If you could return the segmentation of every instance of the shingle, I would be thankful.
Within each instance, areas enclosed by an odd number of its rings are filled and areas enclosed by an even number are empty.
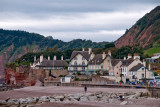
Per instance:
[[[124,60],[120,59],[112,59],[111,62],[112,66],[116,66],[120,61],[122,62]]]
[[[139,63],[138,64],[130,69],[130,71],[135,71],[139,69],[139,68],[143,66],[143,64]]]
[[[41,67],[53,67],[54,64],[54,68],[55,67],[63,67],[68,66],[68,63],[66,61],[62,60],[54,60],[54,62],[53,64],[53,60],[44,60],[46,61],[41,61],[43,62],[39,65],[36,66]]]
[[[102,55],[104,54],[97,54],[93,59],[88,62],[88,64],[92,64],[90,65],[96,64],[100,64],[105,60],[107,56],[109,56],[107,53],[106,56],[103,60]]]

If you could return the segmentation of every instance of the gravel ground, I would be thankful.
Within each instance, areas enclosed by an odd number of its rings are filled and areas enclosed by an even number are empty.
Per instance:
[[[54,86],[46,87],[41,87],[33,86],[31,87],[27,87],[19,89],[12,90],[10,91],[0,92],[0,100],[4,100],[8,98],[17,99],[22,98],[33,97],[48,96],[58,94],[56,95],[63,94],[71,94],[80,93],[84,93],[84,91],[83,87],[58,87]],[[128,100],[128,104],[127,105],[123,105],[111,103],[95,102],[62,102],[46,103],[40,104],[35,106],[38,107],[136,107],[160,107],[160,99],[150,98],[146,99],[136,99]],[[88,91],[86,92],[93,93],[94,93],[98,91],[106,92],[111,93],[124,93],[132,91],[133,92],[145,92],[148,90],[144,89],[132,89],[114,88],[88,88]]]

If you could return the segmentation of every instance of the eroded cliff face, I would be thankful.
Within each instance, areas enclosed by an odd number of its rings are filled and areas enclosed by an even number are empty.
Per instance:
[[[160,6],[158,6],[154,9],[149,13],[148,13],[136,22],[136,24],[135,24],[127,31],[126,32],[124,35],[117,40],[115,42],[115,46],[119,48],[120,48],[124,46],[136,46],[145,48],[149,48],[155,43],[156,43],[160,44]]]
[[[54,78],[50,76],[49,75],[49,70],[39,69],[32,69],[29,67],[24,66],[20,65],[19,67],[11,66],[13,67],[7,67],[5,70],[5,80],[6,84],[11,85],[26,86],[34,86],[37,82],[41,81],[39,82],[44,83],[44,80],[52,80],[56,78]],[[60,82],[60,80],[59,76],[62,75],[68,75],[68,70],[51,70],[51,74],[57,77],[56,79],[59,80]]]
[[[22,47],[15,49],[17,50],[14,50],[15,48],[13,43],[12,45],[5,49],[1,51],[0,58],[0,79],[1,81],[0,82],[2,82],[4,78],[5,72],[4,68],[5,70],[5,64],[8,63],[9,63],[16,60],[16,59],[21,57],[23,55],[29,52],[36,52],[38,50],[38,46],[27,46],[30,48],[24,47]],[[29,47],[33,47],[31,48]]]
[[[138,25],[137,27],[133,28],[135,27],[133,27],[125,34],[115,42],[115,46],[119,48],[123,47],[124,46],[139,46],[145,48],[145,47],[149,47],[154,41],[154,36],[156,36],[152,34],[152,26],[148,27],[148,28],[143,30],[139,35],[138,32],[140,32]]]
[[[14,67],[10,68],[10,67],[5,69],[5,83],[9,85],[15,85],[15,84],[19,86],[26,86],[26,82],[27,83],[31,81],[27,81],[27,77],[28,79],[30,69],[27,67],[19,66],[21,67]],[[29,87],[31,85],[30,83]]]

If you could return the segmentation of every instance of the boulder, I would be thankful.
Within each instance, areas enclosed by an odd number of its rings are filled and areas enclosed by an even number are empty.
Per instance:
[[[60,95],[62,96],[57,96],[53,97],[57,100],[55,101],[63,101],[65,97],[66,96]]]
[[[49,96],[43,96],[39,98],[39,101],[42,102],[49,102]]]
[[[109,102],[109,98],[107,96],[103,96],[101,99],[101,101],[105,102]]]
[[[121,105],[127,105],[128,102],[127,101],[123,101],[122,103],[121,101]]]
[[[102,94],[98,94],[97,97],[98,98],[102,98],[103,97]]]
[[[20,104],[27,104],[28,103],[26,99],[24,98],[20,98],[19,101]]]
[[[109,103],[114,103],[118,101],[118,99],[109,99],[109,101],[108,99]]]
[[[81,97],[80,96],[80,101],[88,101],[88,98],[85,96]]]
[[[15,99],[11,99],[9,100],[8,100],[7,104],[12,105],[13,104],[17,105],[21,102],[19,100]]]
[[[50,99],[50,102],[55,102],[57,100],[55,99]]]
[[[37,101],[37,99],[30,97],[26,98],[26,99],[29,104],[36,103]]]
[[[88,97],[89,101],[97,101],[97,96],[90,96]]]
[[[8,103],[4,100],[0,100],[0,107],[2,105],[6,105]]]

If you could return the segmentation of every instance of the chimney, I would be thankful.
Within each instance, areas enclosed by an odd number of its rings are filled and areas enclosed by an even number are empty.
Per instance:
[[[109,49],[108,54],[109,55],[111,56],[111,51]]]
[[[41,55],[40,58],[40,64],[43,60],[43,55]]]
[[[36,60],[36,56],[34,56],[34,63]]]
[[[61,60],[63,60],[63,56],[61,56]]]
[[[144,58],[143,60],[143,64],[146,68],[146,63]]]
[[[126,60],[126,57],[124,57],[124,60]]]
[[[93,48],[88,48],[89,55],[90,53],[91,55],[92,49]]]
[[[106,56],[105,52],[103,52],[102,57],[103,60]]]
[[[50,60],[50,56],[48,56],[48,60]]]
[[[130,54],[128,54],[128,59],[132,58],[132,55]]]
[[[95,57],[95,53],[94,55],[93,51],[90,57],[90,61],[91,60]]]
[[[140,57],[138,53],[134,53],[134,59],[138,58],[139,60],[140,58]]]
[[[54,56],[54,60],[56,60],[56,56]]]
[[[82,51],[85,51],[84,47],[83,49],[82,47]]]

